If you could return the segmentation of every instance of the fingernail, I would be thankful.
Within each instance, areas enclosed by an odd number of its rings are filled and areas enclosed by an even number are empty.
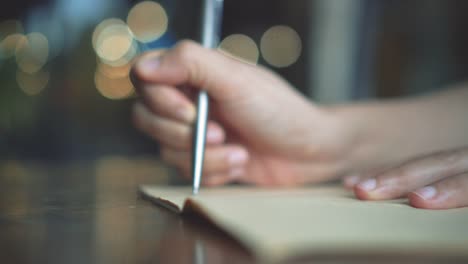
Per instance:
[[[233,151],[235,152],[231,152],[228,157],[228,161],[231,166],[236,166],[245,164],[247,162],[248,156],[246,152],[244,151]]]
[[[146,75],[151,75],[159,68],[160,64],[160,59],[159,57],[157,58],[149,58],[140,62],[138,66],[139,69]]]
[[[357,187],[366,191],[372,191],[377,188],[377,183],[376,179],[367,179],[369,180],[365,180],[365,181],[358,184]]]
[[[195,110],[190,107],[182,106],[184,107],[179,107],[176,112],[178,118],[186,122],[193,123],[195,119],[195,114],[196,116]]]
[[[426,186],[428,187],[425,187],[415,191],[414,193],[420,197],[425,200],[428,200],[433,198],[437,195],[437,191],[435,187],[430,186]]]
[[[209,129],[207,132],[207,141],[212,142],[217,142],[221,141],[223,136],[222,132],[218,129]]]
[[[238,178],[244,175],[245,172],[244,169],[234,169],[230,171],[230,176],[233,178]]]

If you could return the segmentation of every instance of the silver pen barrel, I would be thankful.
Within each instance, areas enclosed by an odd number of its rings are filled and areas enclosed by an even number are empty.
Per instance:
[[[207,48],[211,48],[215,49],[219,44],[220,40],[222,23],[223,5],[223,0],[203,0],[202,12],[201,31],[201,42],[203,46]]]
[[[197,194],[199,191],[202,175],[205,150],[209,107],[209,96],[205,90],[201,90],[198,95],[197,102],[197,115],[193,139],[192,160],[193,194]],[[223,6],[223,0],[203,0],[201,30],[201,42],[204,47],[215,49],[219,44],[221,33]]]

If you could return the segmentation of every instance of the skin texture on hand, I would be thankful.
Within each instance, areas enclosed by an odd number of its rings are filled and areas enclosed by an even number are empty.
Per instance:
[[[466,117],[468,113],[468,85],[458,85],[432,94],[396,99],[383,100],[333,106],[329,111],[334,111],[344,125],[356,135],[354,149],[350,156],[353,161],[352,169],[357,173],[365,171],[380,171],[385,168],[392,167],[403,162],[432,153],[459,148],[468,144],[468,121]]]
[[[411,160],[393,168],[379,172],[373,172],[363,175],[355,175],[344,179],[345,185],[350,188],[353,188],[358,198],[365,200],[380,200],[395,199],[407,196],[411,205],[415,207],[430,209],[445,209],[468,206],[468,148],[463,148],[454,150],[435,153]]]
[[[204,88],[211,97],[210,113],[203,176],[203,183],[207,185],[219,185],[234,181],[252,183],[260,185],[279,185],[284,186],[301,184],[335,178],[343,171],[346,165],[343,158],[350,147],[352,133],[345,131],[333,114],[315,106],[298,93],[286,82],[271,72],[262,68],[243,63],[212,50],[208,50],[192,42],[185,41],[164,53],[149,53],[142,56],[134,66],[132,76],[142,98],[142,102],[137,103],[134,110],[134,118],[136,126],[160,143],[164,160],[178,168],[184,176],[190,177],[192,128],[196,113],[195,106],[192,100],[198,89]]]

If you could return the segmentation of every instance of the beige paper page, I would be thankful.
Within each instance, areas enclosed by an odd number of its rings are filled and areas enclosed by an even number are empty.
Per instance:
[[[381,202],[365,202],[356,200],[351,193],[338,186],[327,186],[296,189],[261,189],[242,187],[234,187],[218,189],[203,189],[198,196],[192,197],[190,188],[161,187],[143,186],[141,190],[143,194],[153,198],[164,206],[174,210],[181,209],[187,197],[194,206],[218,225],[253,251],[256,256],[265,261],[279,261],[290,258],[320,254],[384,254],[403,255],[410,254],[442,256],[446,255],[468,257],[468,208],[439,211],[415,209],[401,201]]]

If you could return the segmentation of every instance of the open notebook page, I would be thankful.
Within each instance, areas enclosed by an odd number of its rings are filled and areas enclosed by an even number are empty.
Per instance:
[[[173,187],[141,186],[141,192],[163,206],[175,211],[190,209],[202,214],[237,239],[254,253],[259,259],[271,262],[281,261],[286,259],[317,254],[349,254],[379,254],[406,255],[407,254],[468,257],[468,208],[439,211],[416,209],[406,204],[404,200],[385,202],[364,202],[355,199],[352,193],[338,186],[327,186],[291,189],[261,189],[249,187],[227,187],[216,189],[203,189],[199,195],[192,197],[190,187]]]

